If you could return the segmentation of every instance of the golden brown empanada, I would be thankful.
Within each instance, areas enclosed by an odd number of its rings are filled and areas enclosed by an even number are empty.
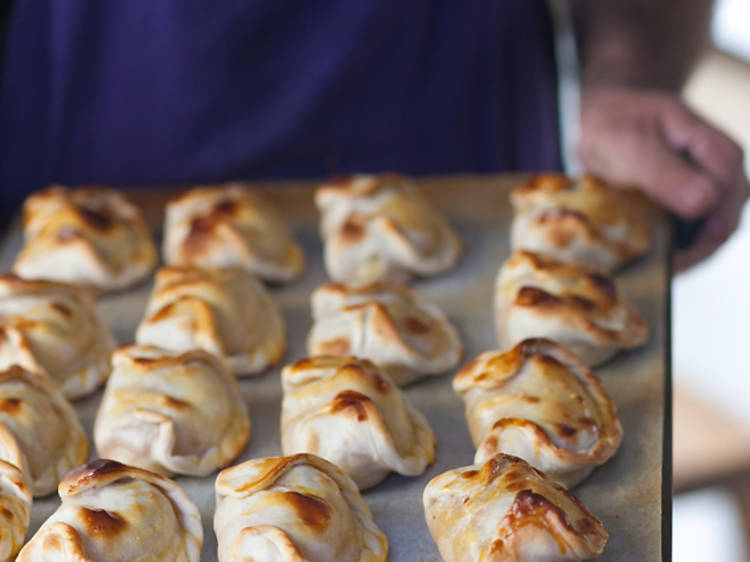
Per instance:
[[[500,269],[495,288],[495,321],[501,349],[508,349],[526,338],[543,337],[556,341],[576,354],[589,366],[601,364],[621,349],[640,346],[647,341],[648,330],[645,321],[635,308],[621,297],[612,278],[601,270],[592,267],[566,264],[526,251],[520,251],[513,254]]]
[[[128,562],[136,560],[148,560],[168,562],[199,562],[203,535],[199,510],[176,482],[145,470],[126,466],[111,460],[98,459],[71,471],[60,484],[59,489],[62,504],[46,521],[19,554],[18,562]]]
[[[24,204],[24,230],[26,241],[13,266],[13,271],[25,278],[45,279],[92,286],[105,291],[123,289],[145,278],[156,264],[156,249],[139,209],[132,204],[117,190],[106,188],[80,188],[69,190],[60,186],[51,186],[45,190],[31,195]]]
[[[240,266],[262,279],[272,281],[288,281],[299,276],[304,268],[304,255],[300,247],[294,240],[276,209],[263,196],[237,182],[220,186],[195,188],[172,199],[166,209],[163,249],[164,259],[168,265],[210,267]]]
[[[314,324],[308,337],[308,354],[313,355],[326,355],[353,356],[369,359],[386,371],[398,384],[404,385],[429,375],[438,375],[456,366],[462,356],[463,348],[457,331],[439,308],[421,298],[407,287],[393,284],[375,283],[356,288],[340,284],[329,284],[319,287],[310,298]]]
[[[600,555],[608,539],[608,535],[600,520],[560,484],[556,483],[521,459],[500,453],[483,463],[447,471],[431,480],[425,488],[423,496],[426,522],[445,562],[528,562],[580,560]]]
[[[642,199],[630,192],[605,185],[594,177],[586,175],[576,181],[560,174],[542,174],[531,178],[512,193],[511,199],[515,212],[511,230],[511,245],[514,250],[526,250],[547,254],[561,261],[592,265],[611,270],[645,253],[651,244],[646,222],[646,208]]]
[[[324,260],[328,274],[333,280],[352,283],[367,283],[377,281],[404,282],[413,275],[428,276],[440,274],[453,267],[459,258],[461,247],[459,238],[448,223],[428,202],[407,178],[391,174],[383,174],[375,176],[358,175],[324,184],[316,192],[315,200],[321,215],[321,234],[325,243]]]
[[[388,544],[385,536],[375,524],[353,481],[334,465],[314,455],[300,454],[295,456],[253,459],[222,471],[216,481],[216,509],[214,517],[214,528],[218,541],[219,562],[357,562],[384,562],[387,558]]]
[[[185,267],[163,267],[156,274],[154,288],[148,302],[145,315],[136,332],[137,344],[152,345],[174,351],[187,351],[193,349],[203,349],[226,359],[236,375],[258,374],[279,361],[286,347],[285,325],[280,310],[263,285],[248,272],[238,267],[204,269]]]
[[[14,365],[0,372],[0,424],[4,425],[15,438],[23,454],[31,483],[34,496],[43,496],[53,492],[61,478],[72,468],[86,461],[88,450],[88,441],[73,408],[54,384],[45,376]]]
[[[57,382],[66,398],[76,398],[89,394],[105,381],[110,371],[110,356],[114,346],[114,339],[109,328],[98,315],[94,297],[82,287],[55,282],[23,280],[13,274],[0,275],[0,369],[19,364],[30,370],[41,372]]]
[[[589,370],[578,357],[553,341],[542,339],[526,339],[507,352],[491,351],[483,353],[459,371],[453,381],[453,389],[464,399],[470,432],[477,451],[474,463],[481,464],[500,452],[520,457],[552,478],[570,487],[584,479],[595,467],[604,463],[618,450],[622,437],[622,430],[614,404],[596,375]]]
[[[227,464],[242,452],[250,437],[250,422],[247,409],[234,376],[220,358],[202,350],[171,352],[150,346],[131,345],[117,350],[112,357],[113,370],[101,403],[94,428],[94,438],[99,456],[156,472],[167,476],[175,473],[204,476]]]
[[[284,454],[312,453],[334,463],[353,479],[361,489],[373,486],[385,478],[390,471],[412,476],[422,474],[434,460],[435,438],[424,416],[415,409],[389,377],[369,361],[350,357],[318,356],[304,359],[284,368],[282,375],[283,398],[281,421],[282,447]]]

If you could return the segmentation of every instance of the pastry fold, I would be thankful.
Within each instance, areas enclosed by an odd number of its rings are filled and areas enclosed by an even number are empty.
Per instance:
[[[49,517],[19,554],[18,562],[127,562],[135,560],[149,560],[169,562],[199,562],[203,534],[199,510],[177,483],[149,471],[123,465],[112,460],[98,459],[71,471],[60,484],[58,491],[62,502],[59,508]]]
[[[369,361],[349,357],[317,356],[300,360],[282,370],[282,386],[284,391],[281,420],[282,448],[285,454],[312,453],[334,463],[353,479],[361,490],[375,485],[392,471],[411,476],[422,474],[433,461],[435,454],[435,438],[424,416],[415,409],[389,377]]]
[[[371,360],[384,370],[401,386],[427,376],[440,374],[456,367],[464,350],[458,333],[440,309],[419,296],[406,286],[381,283],[376,283],[358,287],[336,284],[322,285],[311,296],[311,305],[314,324],[308,336],[307,346],[309,355],[325,355],[354,356]]]
[[[639,312],[621,296],[612,277],[598,268],[563,263],[528,251],[513,253],[500,269],[495,286],[495,322],[501,349],[508,349],[526,338],[541,337],[556,341],[576,354],[589,366],[594,366],[607,360],[621,349],[638,347],[646,342],[648,334],[647,324]]]
[[[321,215],[321,233],[324,243],[324,262],[329,276],[336,281],[355,283],[368,283],[378,281],[405,282],[414,275],[429,276],[440,274],[452,268],[458,260],[461,250],[460,239],[446,220],[424,198],[408,178],[392,174],[373,175],[357,175],[323,184],[316,192],[315,201]]]
[[[118,349],[113,356],[113,370],[98,412],[94,428],[94,439],[99,456],[166,475],[181,474],[205,476],[228,463],[242,452],[250,437],[250,422],[247,409],[234,376],[219,357],[200,350],[184,352],[171,352],[150,346],[133,345]]]
[[[622,438],[622,430],[614,404],[596,375],[588,369],[578,357],[552,341],[541,339],[526,339],[507,352],[491,351],[483,353],[460,370],[453,380],[453,388],[464,400],[470,433],[477,450],[474,462],[480,464],[501,452],[522,458],[552,478],[570,487],[587,477],[595,466],[601,465],[617,452]]]
[[[32,503],[32,491],[30,482],[26,474],[26,463],[22,452],[14,436],[4,425],[0,423],[0,512],[3,516],[0,520],[0,561],[5,562],[13,559],[24,544],[25,537],[30,521],[30,511]]]
[[[173,351],[204,350],[224,358],[236,375],[258,374],[279,361],[286,347],[286,333],[284,321],[278,306],[262,284],[246,271],[238,267],[200,269],[191,267],[165,267],[156,272],[154,287],[147,304],[145,316],[136,330],[136,343],[150,345]]]
[[[260,194],[238,183],[231,183],[219,186],[195,188],[174,198],[167,204],[164,230],[163,253],[167,265],[182,266],[213,267],[240,266],[262,279],[270,281],[288,281],[300,276],[304,267],[304,255],[298,243],[293,239],[276,208]]]
[[[600,555],[609,537],[600,520],[563,486],[553,481],[521,459],[500,453],[483,463],[447,471],[430,481],[424,491],[423,498],[426,522],[445,562],[515,562],[574,561],[591,558]]]
[[[511,245],[514,250],[527,250],[550,255],[561,261],[596,266],[610,270],[621,266],[647,252],[650,246],[650,237],[646,221],[647,207],[643,199],[633,192],[608,186],[594,177],[586,175],[577,180],[558,174],[542,174],[531,178],[512,192],[511,201],[515,211],[511,229]]]
[[[291,456],[253,459],[222,471],[216,481],[216,509],[214,517],[214,528],[218,541],[218,557],[220,562],[350,562],[382,562],[387,559],[388,545],[386,537],[374,523],[369,509],[362,499],[353,481],[334,465],[314,455],[300,454]]]
[[[45,279],[92,286],[104,292],[126,288],[144,279],[155,266],[157,257],[155,246],[139,209],[131,203],[117,190],[103,187],[70,189],[55,185],[28,197],[24,205],[24,227],[25,243],[13,265],[13,271],[24,278]]]
[[[0,275],[0,370],[17,363],[30,370],[43,373],[57,383],[67,398],[75,399],[91,393],[108,377],[110,370],[110,356],[115,344],[110,329],[98,314],[94,296],[82,287],[56,282],[24,280],[13,274]]]

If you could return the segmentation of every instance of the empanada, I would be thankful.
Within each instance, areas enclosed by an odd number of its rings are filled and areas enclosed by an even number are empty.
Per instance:
[[[617,416],[616,408],[600,381],[575,355],[552,341],[543,339],[526,339],[507,352],[491,351],[483,353],[459,371],[453,381],[453,388],[465,402],[467,419],[472,439],[477,449],[474,463],[481,464],[500,452],[520,457],[552,478],[570,487],[584,479],[594,467],[603,464],[617,451],[622,438],[622,429]]]
[[[53,186],[30,196],[24,204],[24,230],[26,241],[13,266],[13,270],[22,277],[53,280],[92,286],[105,291],[123,289],[145,278],[156,264],[156,249],[139,209],[132,204],[117,190],[106,188],[80,188],[69,190],[60,186]]]
[[[369,509],[362,499],[353,481],[334,465],[314,455],[300,454],[295,456],[253,459],[222,471],[216,481],[216,509],[214,517],[214,528],[218,541],[218,562],[355,562],[382,562],[387,559],[388,545],[386,537],[374,523]]]
[[[240,266],[262,279],[272,281],[288,281],[300,275],[304,266],[304,255],[301,248],[294,240],[276,209],[264,198],[256,192],[237,183],[231,183],[221,186],[195,188],[174,198],[167,204],[164,233],[163,252],[167,265],[209,267]]]
[[[280,360],[286,346],[286,334],[284,322],[278,306],[262,284],[246,271],[238,267],[202,269],[187,267],[164,267],[156,273],[154,287],[148,302],[145,315],[136,332],[137,344],[152,345],[174,351],[187,351],[193,349],[202,349],[225,358],[236,375],[258,374]]]
[[[13,274],[0,275],[0,370],[17,363],[30,370],[41,372],[57,382],[66,398],[77,398],[93,392],[107,377],[110,371],[110,356],[115,344],[110,329],[98,315],[95,298],[82,287],[55,282],[23,280]]]
[[[282,374],[283,397],[281,420],[282,447],[284,454],[312,453],[334,463],[355,481],[361,490],[370,487],[385,478],[390,471],[412,476],[422,474],[434,460],[435,438],[424,416],[414,408],[388,376],[380,371],[370,361],[348,357],[319,356],[303,359],[283,369]]]
[[[554,340],[578,355],[587,365],[594,366],[607,360],[620,349],[638,347],[647,341],[648,330],[645,321],[635,308],[621,297],[612,278],[597,268],[562,263],[524,250],[513,254],[500,269],[495,286],[495,322],[501,349],[508,349],[526,338],[542,337]]]
[[[501,453],[480,464],[450,470],[432,479],[425,488],[423,498],[426,522],[445,562],[530,562],[580,560],[600,555],[608,539],[608,535],[600,520],[561,485],[553,481],[521,459]]]
[[[148,471],[123,465],[111,460],[99,459],[71,471],[60,484],[59,489],[62,504],[46,521],[19,554],[17,562],[128,562],[138,560],[148,560],[168,562],[199,562],[203,535],[199,510],[178,483]]]
[[[32,502],[32,494],[31,485],[26,474],[26,463],[15,436],[0,422],[0,512],[2,516],[0,520],[0,561],[5,562],[13,559],[23,545],[30,520],[30,510]]]
[[[171,352],[150,346],[131,345],[117,350],[112,357],[113,370],[101,403],[94,428],[94,438],[99,456],[156,472],[166,476],[176,473],[203,476],[227,464],[242,452],[250,437],[250,422],[247,409],[234,376],[219,357],[202,350]]]
[[[73,408],[51,381],[43,375],[26,370],[16,364],[0,372],[0,421],[15,438],[23,454],[34,496],[43,496],[53,492],[61,478],[72,468],[84,462],[88,454],[88,441]]]
[[[383,174],[375,176],[358,175],[324,184],[316,191],[315,200],[321,215],[321,234],[324,241],[324,261],[329,276],[336,281],[355,283],[367,283],[377,281],[404,282],[413,275],[428,276],[440,274],[453,267],[459,258],[461,247],[460,240],[449,224],[428,202],[407,178],[391,174]]]
[[[645,216],[646,206],[634,193],[608,186],[591,176],[584,176],[576,181],[559,174],[542,174],[531,178],[512,193],[511,199],[515,212],[511,230],[511,245],[514,250],[526,250],[548,254],[561,261],[592,265],[607,269],[613,269],[645,253],[651,244]]]
[[[423,299],[404,285],[377,283],[356,288],[340,284],[329,284],[319,287],[310,298],[314,324],[309,334],[307,346],[309,355],[325,355],[354,356],[369,359],[385,370],[398,384],[404,385],[426,376],[440,374],[456,366],[461,358],[463,350],[459,335],[440,309]]]

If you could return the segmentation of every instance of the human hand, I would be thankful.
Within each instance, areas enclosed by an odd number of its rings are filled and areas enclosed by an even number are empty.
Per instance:
[[[582,132],[578,155],[588,171],[614,183],[637,185],[654,200],[679,217],[686,219],[706,218],[692,245],[676,254],[675,266],[678,271],[686,269],[713,253],[736,229],[743,205],[750,192],[750,187],[744,173],[742,150],[735,142],[694,113],[673,93],[618,87],[592,88],[583,89],[581,104],[581,122]]]

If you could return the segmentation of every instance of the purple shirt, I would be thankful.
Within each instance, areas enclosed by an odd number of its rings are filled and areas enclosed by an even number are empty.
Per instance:
[[[504,1],[500,0],[327,0],[290,2],[282,0],[16,0],[10,24],[0,103],[0,187],[17,195],[52,182],[134,184],[207,182],[238,178],[320,177],[333,173],[391,170],[415,174],[550,169],[560,168],[552,32],[543,0]]]

